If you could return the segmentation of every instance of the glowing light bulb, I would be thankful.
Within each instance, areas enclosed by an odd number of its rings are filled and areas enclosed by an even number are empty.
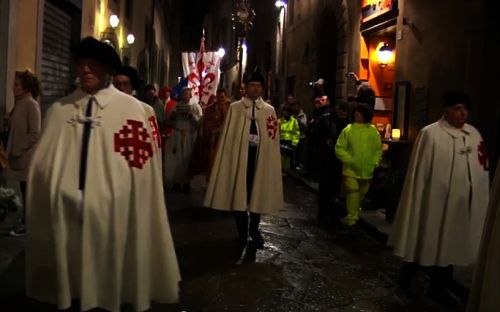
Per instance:
[[[110,26],[113,28],[116,28],[119,24],[119,17],[118,19],[117,15],[114,14],[110,16],[109,19]]]
[[[385,44],[377,51],[377,54],[380,66],[384,67],[392,60],[393,54],[394,53],[392,48],[389,47],[387,43],[383,43]]]
[[[226,52],[224,48],[221,47],[221,49],[220,47],[216,53],[220,58],[223,58]]]
[[[282,0],[278,0],[275,2],[275,6],[278,8],[281,8],[286,6],[286,2]]]
[[[132,34],[128,34],[127,38],[126,38],[129,45],[132,45],[135,41],[135,36]]]

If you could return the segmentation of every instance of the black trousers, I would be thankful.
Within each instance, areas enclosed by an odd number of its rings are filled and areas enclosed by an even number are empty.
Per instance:
[[[259,237],[260,233],[259,228],[261,216],[260,214],[244,211],[234,211],[233,214],[238,230],[239,239],[243,242],[246,242],[249,236],[254,239]]]
[[[233,215],[238,229],[239,238],[242,242],[246,241],[249,235],[254,238],[260,235],[259,228],[261,216],[260,214],[246,211],[233,211]],[[249,204],[251,197],[253,184],[254,180],[256,163],[257,153],[258,146],[249,146],[246,179],[247,201]]]
[[[319,160],[319,176],[318,180],[319,184],[318,189],[318,219],[322,221],[326,221],[329,219],[338,219],[345,216],[345,210],[335,206],[335,199],[339,196],[341,187],[342,177],[342,165],[333,153],[327,153],[325,150]]]

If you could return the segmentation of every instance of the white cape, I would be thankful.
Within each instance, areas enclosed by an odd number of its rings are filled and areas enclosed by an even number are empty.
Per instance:
[[[489,209],[482,240],[479,258],[476,267],[475,277],[473,282],[467,310],[469,312],[497,312],[500,307],[500,212],[500,164],[497,164],[497,168],[489,205]]]
[[[281,167],[279,124],[272,106],[266,103],[260,98],[256,102],[255,116],[260,140],[257,156],[254,180],[249,205],[247,201],[246,178],[250,128],[252,112],[252,101],[246,98],[231,104],[227,113],[210,177],[204,202],[204,206],[220,210],[233,211],[243,211],[247,210],[256,213],[270,213],[277,212],[283,208],[283,193]]]
[[[416,262],[422,265],[435,265],[439,266],[458,265],[466,266],[475,262],[487,209],[489,190],[489,178],[487,158],[485,151],[485,145],[478,131],[466,123],[462,131],[451,127],[443,118],[441,120],[422,129],[414,145],[393,227],[393,232],[389,240],[389,245],[393,246],[395,254],[410,262]]]
[[[85,191],[79,191],[79,169],[81,156],[83,125],[80,117],[91,96],[79,90],[53,104],[47,113],[39,145],[35,153],[29,176],[27,207],[27,236],[26,249],[27,293],[29,297],[56,304],[60,310],[70,307],[72,298],[80,298],[82,311],[98,307],[118,312],[121,303],[132,303],[139,312],[150,308],[150,301],[167,302],[177,302],[180,276],[166,211],[162,184],[160,135],[153,117],[140,102],[110,86],[95,94],[94,116],[89,145]]]

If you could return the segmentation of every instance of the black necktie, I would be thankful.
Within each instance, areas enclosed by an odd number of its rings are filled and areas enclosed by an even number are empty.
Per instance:
[[[251,121],[250,134],[258,134],[255,118],[255,107],[256,103],[254,99],[252,107],[252,116]]]
[[[251,197],[255,172],[256,160],[257,152],[258,148],[258,144],[249,144],[246,179],[247,185],[247,202],[249,203]],[[256,103],[253,100],[252,113],[251,123],[250,130],[250,135],[258,135],[258,132],[255,117],[255,107]]]
[[[92,122],[87,118],[84,123],[82,142],[81,155],[80,169],[79,176],[79,190],[84,190],[85,186],[86,178],[87,165],[88,151]],[[92,110],[94,98],[92,96],[88,102],[86,109],[85,117],[92,117]]]

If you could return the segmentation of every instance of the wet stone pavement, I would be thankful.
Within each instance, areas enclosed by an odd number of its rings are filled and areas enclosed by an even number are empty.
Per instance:
[[[277,215],[262,217],[261,230],[266,241],[265,248],[257,251],[248,248],[242,252],[238,249],[236,228],[230,214],[200,207],[204,192],[202,178],[195,181],[190,195],[168,192],[167,197],[168,212],[182,276],[180,303],[172,305],[154,305],[151,311],[218,312],[222,311],[241,312],[261,311],[266,312],[348,312],[455,311],[464,311],[463,302],[454,308],[448,308],[432,301],[424,294],[429,282],[424,274],[418,275],[411,293],[406,294],[399,290],[396,282],[401,262],[391,254],[391,250],[361,230],[355,237],[347,237],[335,226],[319,226],[316,220],[315,195],[290,178],[284,178],[286,209]],[[0,302],[0,310],[4,312],[2,302],[12,308],[28,301],[22,295],[22,285],[17,285],[17,292],[11,289],[8,297],[0,288],[0,295],[4,295]],[[22,254],[16,258],[5,276],[9,280],[22,278]],[[29,302],[30,311],[41,311],[43,305]]]

